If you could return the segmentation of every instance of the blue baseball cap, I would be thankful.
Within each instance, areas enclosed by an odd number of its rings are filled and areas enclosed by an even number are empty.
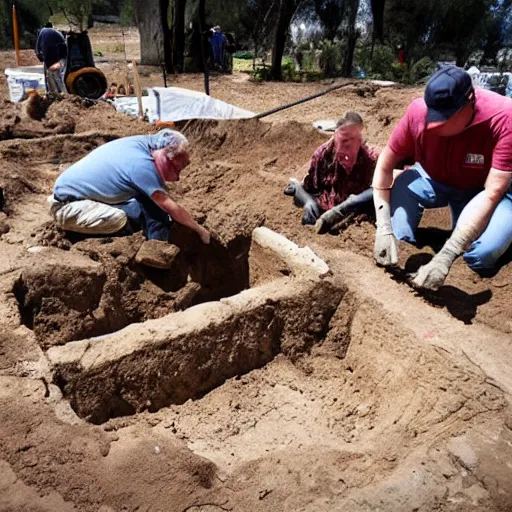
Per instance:
[[[426,124],[433,122],[442,122],[446,121],[468,103],[470,92],[474,89],[470,75],[465,70],[453,65],[448,65],[443,67],[431,76],[425,88],[424,99],[428,109]]]

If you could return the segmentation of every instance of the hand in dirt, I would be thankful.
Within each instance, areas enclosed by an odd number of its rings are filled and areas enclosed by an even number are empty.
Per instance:
[[[297,183],[293,180],[291,180],[288,184],[286,188],[284,190],[284,194],[288,196],[294,196],[296,191],[295,183]]]
[[[396,266],[398,262],[398,250],[396,238],[393,233],[382,233],[377,229],[374,248],[374,258],[377,264],[386,267]]]
[[[321,214],[321,210],[316,201],[310,201],[304,206],[303,210],[302,225],[314,225]]]
[[[209,244],[210,242],[210,238],[211,238],[210,234],[206,229],[201,227],[201,228],[198,232],[199,236],[201,240],[204,244]]]
[[[449,266],[446,266],[443,262],[437,261],[435,257],[427,264],[420,267],[417,273],[411,276],[411,285],[416,288],[426,289],[436,291],[443,285],[449,272]]]
[[[337,224],[343,220],[344,216],[338,209],[332,208],[320,216],[315,225],[316,232],[319,234],[323,234],[327,233]]]

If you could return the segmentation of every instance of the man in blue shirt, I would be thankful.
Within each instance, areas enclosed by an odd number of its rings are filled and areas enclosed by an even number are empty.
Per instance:
[[[171,219],[196,231],[203,242],[207,244],[210,240],[210,233],[195,221],[188,211],[170,198],[164,182],[178,181],[180,172],[189,162],[189,145],[185,136],[175,130],[165,129],[154,135],[131,136],[112,141],[97,148],[67,169],[57,178],[52,195],[49,199],[51,206],[51,213],[58,227],[65,230],[88,234],[129,234],[142,229],[147,240],[168,242]]]
[[[65,40],[62,34],[53,28],[51,23],[47,23],[43,29],[39,33],[37,38],[35,51],[39,61],[44,63],[47,91],[53,93],[61,93],[66,92],[63,80],[63,76],[66,63],[67,53],[67,48]]]

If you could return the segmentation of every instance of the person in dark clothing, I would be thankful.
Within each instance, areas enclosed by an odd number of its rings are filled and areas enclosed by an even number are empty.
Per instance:
[[[39,61],[44,63],[45,76],[47,92],[56,93],[61,93],[66,92],[63,80],[64,71],[67,55],[67,48],[65,40],[62,34],[47,24],[39,33],[37,38],[35,52]]]

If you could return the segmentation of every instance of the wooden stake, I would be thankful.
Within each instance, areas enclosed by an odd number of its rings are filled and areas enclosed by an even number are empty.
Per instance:
[[[134,75],[135,87],[138,101],[139,111],[139,116],[144,117],[143,107],[142,102],[142,91],[140,81],[139,72],[138,74],[137,64],[135,60],[132,61]]]
[[[15,61],[16,67],[20,67],[19,36],[19,31],[17,17],[15,4],[13,2],[12,15],[13,29],[13,33],[15,52]]]

